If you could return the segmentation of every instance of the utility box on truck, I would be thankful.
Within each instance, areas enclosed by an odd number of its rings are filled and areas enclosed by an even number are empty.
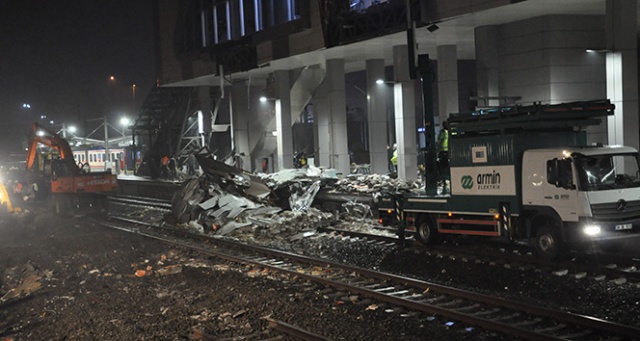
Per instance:
[[[599,124],[602,118],[613,113],[614,106],[607,101],[592,101],[549,105],[538,105],[501,108],[489,113],[451,114],[450,119],[451,130],[449,143],[451,194],[432,196],[414,193],[393,195],[380,201],[381,215],[388,210],[400,211],[403,222],[415,226],[417,238],[426,243],[436,242],[441,234],[458,234],[500,237],[506,240],[528,239],[542,257],[555,258],[566,243],[584,240],[602,240],[640,232],[640,176],[637,151],[629,147],[588,146],[584,127]],[[610,207],[623,207],[617,212]]]

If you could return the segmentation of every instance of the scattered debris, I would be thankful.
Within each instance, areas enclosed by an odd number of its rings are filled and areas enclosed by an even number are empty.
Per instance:
[[[6,302],[12,299],[26,297],[36,292],[42,288],[41,280],[44,278],[47,279],[51,278],[52,272],[47,270],[43,271],[39,271],[30,263],[24,264],[26,265],[9,268],[4,271],[4,278],[7,282],[12,284],[14,287],[8,290],[0,299],[0,303]]]
[[[177,274],[182,272],[182,266],[180,265],[171,265],[163,268],[157,269],[156,272],[158,275],[163,276],[172,275]]]
[[[41,277],[36,275],[30,275],[24,279],[20,285],[8,291],[5,295],[0,298],[0,302],[5,302],[11,299],[16,298],[27,296],[39,290],[43,286],[40,282]]]
[[[135,272],[135,276],[140,277],[144,277],[148,275],[149,275],[146,270],[136,270]]]

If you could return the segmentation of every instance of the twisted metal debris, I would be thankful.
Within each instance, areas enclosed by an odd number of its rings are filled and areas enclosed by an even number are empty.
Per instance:
[[[353,225],[353,220],[358,220],[362,225],[363,219],[372,217],[372,204],[376,195],[387,192],[403,192],[420,190],[420,182],[392,179],[385,175],[371,174],[351,175],[344,178],[337,178],[335,170],[309,166],[299,169],[289,169],[270,174],[252,174],[217,161],[204,152],[196,157],[204,172],[202,176],[185,181],[182,187],[174,196],[172,204],[172,213],[178,223],[185,227],[205,233],[230,236],[241,239],[255,238],[290,239],[313,233],[317,228],[332,225]],[[341,203],[338,210],[322,211],[315,207],[323,207],[319,201],[332,200],[332,198]],[[356,195],[359,199],[345,199],[345,195]],[[322,193],[322,199],[318,200],[318,193]],[[376,222],[370,219],[372,224]]]

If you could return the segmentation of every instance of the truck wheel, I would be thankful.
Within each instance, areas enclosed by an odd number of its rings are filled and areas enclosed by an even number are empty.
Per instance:
[[[437,243],[439,240],[439,235],[436,224],[433,218],[427,215],[418,220],[416,227],[416,235],[418,240],[422,243],[426,245]]]
[[[538,256],[542,259],[550,261],[556,259],[561,254],[562,246],[562,242],[558,232],[556,228],[552,225],[546,224],[538,229],[534,241],[534,246],[536,250]]]

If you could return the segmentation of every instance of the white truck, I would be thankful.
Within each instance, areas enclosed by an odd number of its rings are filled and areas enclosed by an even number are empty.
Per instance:
[[[410,194],[394,194],[382,197],[378,205],[380,216],[400,220],[400,228],[415,228],[417,239],[427,244],[436,242],[444,234],[472,235],[502,238],[509,241],[522,240],[528,241],[542,258],[555,259],[570,243],[627,237],[640,232],[640,175],[637,151],[631,147],[617,146],[587,145],[584,127],[599,124],[602,117],[612,114],[614,107],[608,100],[549,105],[514,106],[493,111],[451,115],[449,149],[451,191],[442,195]]]

